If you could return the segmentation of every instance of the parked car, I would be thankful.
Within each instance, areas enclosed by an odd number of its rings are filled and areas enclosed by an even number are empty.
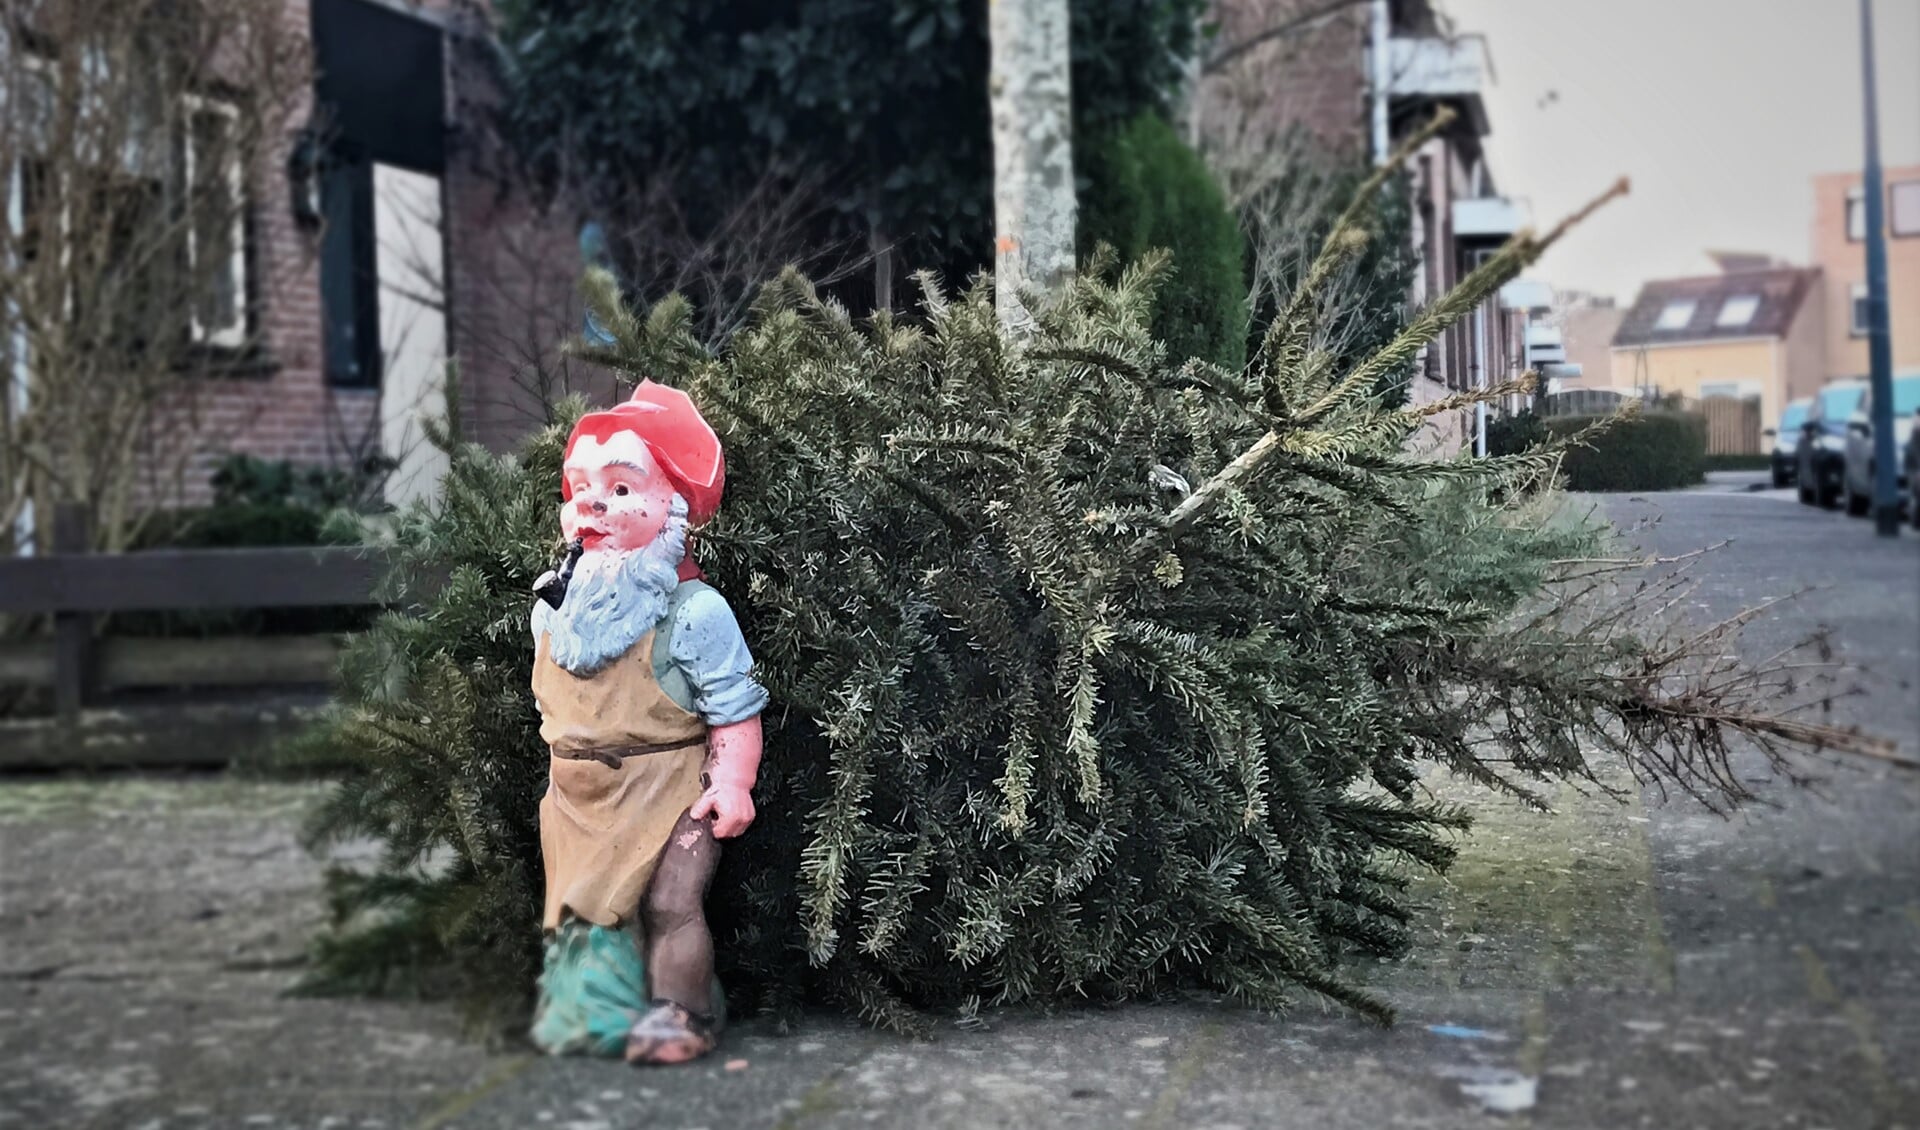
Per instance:
[[[1920,529],[1920,426],[1910,428],[1903,459],[1907,485],[1907,504],[1909,520],[1916,529]],[[1916,412],[1916,419],[1920,419],[1920,412]]]
[[[1872,391],[1870,385],[1850,416],[1847,427],[1843,483],[1843,494],[1847,513],[1858,516],[1871,512],[1875,488]],[[1894,442],[1894,452],[1903,455],[1914,426],[1914,413],[1920,406],[1920,373],[1895,376],[1892,382]],[[1904,499],[1907,492],[1904,458],[1896,469],[1898,498]]]
[[[1796,476],[1800,502],[1832,508],[1838,498],[1844,482],[1847,425],[1866,392],[1865,381],[1840,381],[1829,384],[1813,397],[1801,428]]]
[[[1797,480],[1798,450],[1802,427],[1808,414],[1811,398],[1802,398],[1790,402],[1785,406],[1777,428],[1767,430],[1764,435],[1773,440],[1771,455],[1772,484],[1776,489],[1790,486]]]

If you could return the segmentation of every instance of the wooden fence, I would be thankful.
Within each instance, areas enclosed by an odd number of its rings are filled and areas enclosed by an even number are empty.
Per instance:
[[[1544,416],[1593,415],[1609,415],[1618,411],[1630,401],[1640,403],[1639,397],[1609,389],[1579,388],[1551,394],[1539,399],[1536,408]]]
[[[1761,453],[1761,407],[1758,398],[1709,397],[1698,402],[1698,409],[1705,418],[1707,427],[1707,455],[1752,455]]]
[[[382,551],[358,547],[173,550],[118,554],[89,553],[85,509],[66,505],[56,510],[51,555],[0,559],[0,615],[52,616],[53,636],[0,643],[0,685],[52,687],[58,716],[71,720],[104,689],[159,686],[265,686],[327,683],[331,677],[339,643],[334,636],[233,636],[221,638],[101,638],[95,632],[97,616],[103,613],[365,606],[374,603],[374,586],[388,564]]]

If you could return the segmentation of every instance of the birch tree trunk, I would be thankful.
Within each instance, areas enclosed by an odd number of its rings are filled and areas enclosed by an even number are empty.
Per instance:
[[[1072,154],[1068,0],[990,0],[990,91],[995,166],[996,304],[1002,324],[1015,327],[1030,320],[1019,298],[1023,287],[1042,295],[1056,292],[1074,273],[1076,203]]]

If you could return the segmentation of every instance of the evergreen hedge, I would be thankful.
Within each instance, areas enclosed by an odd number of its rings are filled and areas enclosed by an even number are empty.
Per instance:
[[[1161,116],[1147,112],[1113,134],[1076,150],[1077,174],[1083,186],[1079,194],[1078,242],[1083,259],[1104,243],[1114,248],[1123,260],[1132,261],[1160,248],[1173,254],[1172,270],[1159,286],[1150,325],[1174,365],[1195,357],[1229,369],[1239,369],[1245,359],[1247,325],[1245,239],[1222,193],[1203,161]]]
[[[1568,490],[1597,492],[1674,490],[1703,483],[1706,469],[1706,423],[1698,414],[1661,410],[1614,416],[1559,416],[1539,420],[1527,412],[1503,423],[1503,446],[1509,450],[1524,450],[1543,440],[1573,440],[1564,453],[1562,467]],[[1489,428],[1490,451],[1503,450],[1493,445],[1494,432]]]

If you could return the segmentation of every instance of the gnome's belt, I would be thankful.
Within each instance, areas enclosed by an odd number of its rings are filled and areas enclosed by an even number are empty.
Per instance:
[[[590,747],[574,749],[552,749],[553,756],[565,759],[598,761],[612,768],[619,768],[623,759],[679,751],[706,745],[705,737],[686,741]]]

